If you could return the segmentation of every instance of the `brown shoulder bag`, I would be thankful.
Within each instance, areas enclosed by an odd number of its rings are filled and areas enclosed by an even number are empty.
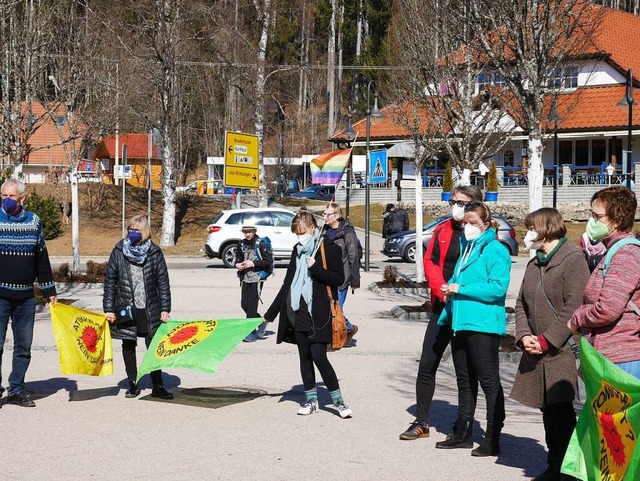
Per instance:
[[[328,346],[328,350],[335,351],[339,350],[345,345],[347,338],[347,330],[346,321],[343,313],[338,301],[333,298],[330,287],[326,286],[328,296],[330,304],[332,319],[332,341],[330,346]],[[323,240],[321,242],[320,248],[323,268],[327,271],[327,266]]]

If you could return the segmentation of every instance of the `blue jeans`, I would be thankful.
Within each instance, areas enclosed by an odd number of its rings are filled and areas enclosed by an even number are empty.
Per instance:
[[[1,367],[3,350],[9,319],[11,317],[11,322],[14,340],[13,359],[12,369],[9,379],[9,384],[8,395],[19,393],[25,389],[25,375],[30,363],[35,316],[35,309],[36,303],[34,298],[23,300],[15,300],[0,298],[0,395],[4,390],[1,384]]]
[[[340,307],[343,311],[344,314],[344,308],[343,308],[345,301],[347,297],[349,287],[345,288],[347,289],[342,290],[338,289],[338,298]],[[352,327],[352,326],[345,314],[345,318],[347,329],[347,331],[351,331]]]
[[[634,376],[640,380],[640,360],[635,360],[637,361],[633,361],[621,363],[617,363],[616,365],[626,372]]]

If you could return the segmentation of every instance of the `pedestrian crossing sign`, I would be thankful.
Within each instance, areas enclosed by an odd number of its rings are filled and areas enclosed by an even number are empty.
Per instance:
[[[371,151],[369,155],[369,162],[370,166],[369,171],[370,175],[369,183],[375,183],[386,182],[388,179],[388,173],[387,150],[378,150],[376,151]]]

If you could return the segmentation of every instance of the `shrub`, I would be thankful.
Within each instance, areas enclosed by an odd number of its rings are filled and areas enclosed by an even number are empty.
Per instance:
[[[383,282],[386,284],[395,284],[397,280],[398,272],[396,267],[394,266],[386,266],[383,273]]]
[[[59,236],[63,233],[60,216],[59,202],[52,196],[40,196],[36,191],[28,195],[25,202],[25,208],[33,212],[39,216],[43,222],[44,234],[45,239],[49,240]]]
[[[87,261],[87,273],[72,274],[68,263],[61,264],[57,269],[53,269],[54,282],[67,283],[100,283],[104,282],[108,262],[98,263],[91,261]]]
[[[101,263],[97,263],[93,261],[87,261],[86,265],[87,267],[87,274],[93,276],[97,279],[101,279],[97,282],[103,282],[105,277],[106,273],[108,262]]]
[[[453,183],[453,179],[451,162],[448,162],[445,168],[445,170],[443,178],[443,192],[450,192],[452,191],[454,186]]]
[[[494,160],[492,160],[490,168],[487,177],[487,182],[486,187],[488,192],[497,192],[499,187],[498,183],[496,166]]]

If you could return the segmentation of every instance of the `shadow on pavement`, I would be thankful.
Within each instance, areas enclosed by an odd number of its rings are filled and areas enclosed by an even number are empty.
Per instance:
[[[248,401],[267,395],[267,392],[256,390],[249,390],[241,388],[218,388],[203,387],[199,388],[192,388],[186,389],[182,388],[178,388],[172,391],[175,399],[169,400],[165,400],[152,397],[151,394],[140,397],[141,400],[185,405],[197,407],[216,409],[230,405]]]
[[[114,397],[118,395],[121,389],[117,386],[110,387],[102,388],[79,390],[69,392],[69,402],[82,401],[86,401],[95,400],[104,397]]]
[[[54,394],[59,391],[64,390],[70,392],[77,391],[77,381],[62,377],[50,378],[52,379],[33,381],[26,383],[26,389],[30,394],[34,401],[45,398]]]
[[[547,456],[546,449],[540,444],[538,440],[526,437],[517,437],[504,432],[500,439],[501,452],[497,458],[496,463],[502,465],[522,469],[523,476],[528,477],[533,477],[541,473],[545,469]]]

